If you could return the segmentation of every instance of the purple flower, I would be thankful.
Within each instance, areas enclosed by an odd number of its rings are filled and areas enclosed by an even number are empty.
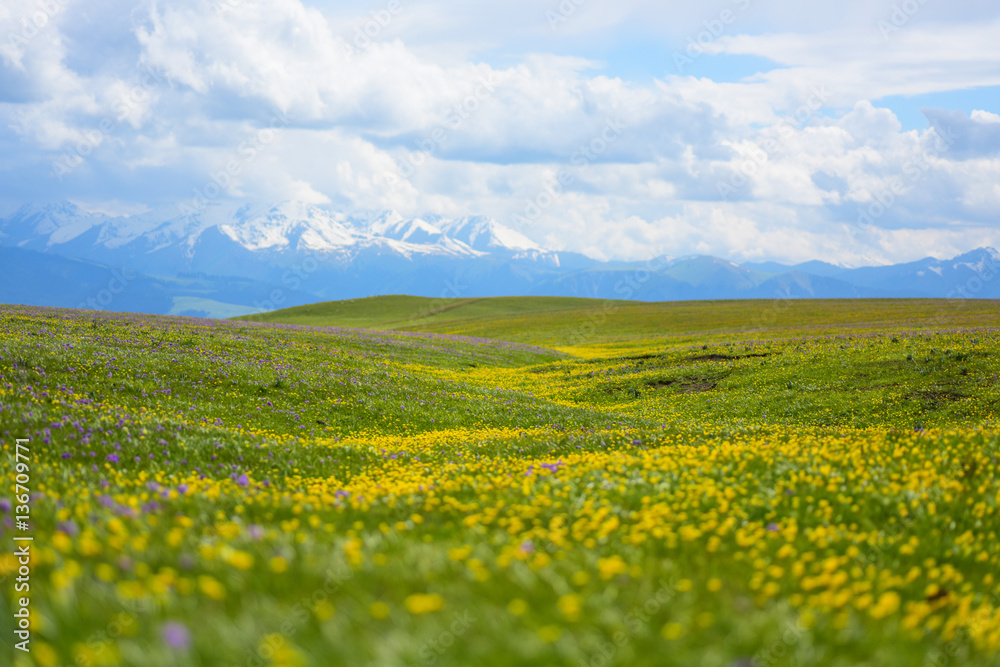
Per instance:
[[[106,460],[112,463],[118,464],[119,460],[119,456],[116,454],[110,454],[106,456]]]
[[[188,485],[186,484],[180,484],[177,488],[178,493],[182,495],[186,494],[189,489]]]
[[[8,512],[11,508],[11,504],[8,500],[4,498],[0,498],[0,511],[4,512]]]
[[[778,524],[774,523],[769,523],[766,527],[767,531],[775,532],[779,531],[779,528]]]
[[[65,522],[60,522],[57,527],[58,530],[70,536],[75,536],[79,534],[79,528],[74,521],[67,521]]]
[[[241,474],[236,480],[236,483],[238,486],[245,487],[249,485],[249,481],[248,477],[245,473]]]
[[[161,635],[165,643],[173,649],[182,651],[186,651],[190,647],[191,641],[191,634],[187,627],[179,622],[171,621],[161,625]]]
[[[61,455],[63,459],[67,459],[71,458],[72,454],[67,452]]]
[[[557,472],[560,466],[564,466],[567,465],[560,460],[555,463],[542,463],[541,466],[547,469],[553,473]]]

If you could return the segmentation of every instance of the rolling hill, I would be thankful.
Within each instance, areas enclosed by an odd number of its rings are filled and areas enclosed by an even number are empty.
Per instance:
[[[112,307],[131,311],[228,317],[317,302],[396,294],[462,299],[504,296],[573,297],[654,302],[717,299],[904,298],[1000,298],[1000,252],[983,247],[951,259],[928,258],[899,265],[847,268],[815,261],[789,266],[773,262],[740,264],[712,256],[652,257],[645,261],[602,261],[576,253],[546,248],[493,219],[481,216],[405,218],[393,210],[351,215],[296,201],[254,204],[215,202],[183,215],[177,207],[157,207],[139,215],[114,217],[85,211],[70,202],[31,202],[0,219],[0,244],[8,264],[26,266],[39,260],[33,253],[77,262],[61,264],[60,280],[38,279],[26,290],[24,274],[6,273],[0,280],[0,292],[27,305],[67,306],[65,288],[91,284],[94,266],[146,276],[157,285],[154,298],[140,279]]]

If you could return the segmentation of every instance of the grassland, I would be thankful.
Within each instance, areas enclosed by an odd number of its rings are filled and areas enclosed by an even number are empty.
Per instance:
[[[541,345],[588,357],[661,346],[724,340],[734,335],[786,338],[817,333],[846,334],[893,329],[912,331],[937,331],[953,328],[975,328],[1000,322],[1000,301],[963,299],[751,300],[702,302],[644,302],[553,297],[510,297],[467,299],[436,299],[407,296],[384,296],[322,303],[235,318],[239,320],[316,326],[351,327],[463,335]]]
[[[30,437],[32,452],[32,654],[12,648],[16,560],[0,552],[5,591],[0,608],[0,635],[20,665],[719,665],[995,665],[1000,654],[1000,475],[996,466],[1000,340],[995,302],[904,301],[644,304],[555,299],[454,301],[385,297],[377,300],[322,304],[269,315],[285,324],[124,315],[15,307],[0,308],[0,421],[9,487],[14,482],[13,439]],[[0,500],[2,541],[12,543],[14,506]],[[374,327],[367,331],[302,324]]]

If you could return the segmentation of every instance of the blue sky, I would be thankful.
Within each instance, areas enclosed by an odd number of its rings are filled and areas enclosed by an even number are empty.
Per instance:
[[[1000,246],[1000,9],[996,2],[719,0],[706,3],[578,0],[473,2],[246,0],[7,0],[0,7],[0,153],[0,201],[5,208],[37,199],[69,199],[88,209],[124,214],[204,199],[303,200],[350,212],[395,209],[407,216],[489,214],[545,245],[605,257],[640,259],[655,251],[673,255],[707,253],[739,260],[822,260],[856,265],[952,255],[983,245]]]

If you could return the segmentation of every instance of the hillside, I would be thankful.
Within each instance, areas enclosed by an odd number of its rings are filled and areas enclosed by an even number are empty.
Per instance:
[[[732,334],[757,333],[780,337],[810,333],[854,333],[890,327],[901,327],[916,330],[943,330],[1000,322],[1000,300],[887,299],[675,302],[653,303],[588,299],[528,297],[510,297],[475,299],[434,299],[406,296],[390,296],[334,302],[325,302],[237,318],[264,322],[415,331],[496,339],[539,345],[586,355],[588,348],[612,351],[658,344],[709,341]]]
[[[429,315],[429,326],[474,332],[476,336],[0,306],[0,430],[6,433],[7,481],[30,485],[29,510],[0,499],[0,537],[32,536],[32,652],[47,664],[193,665],[248,664],[317,667],[333,664],[578,667],[614,657],[629,666],[696,665],[771,665],[777,647],[803,667],[864,664],[908,667],[961,651],[961,665],[987,667],[1000,655],[1000,571],[998,445],[1000,332],[986,302],[948,311],[936,302],[800,302],[767,329],[743,329],[755,311],[730,303],[623,305],[574,348],[572,338],[598,307],[591,301],[502,299],[459,303]],[[326,304],[323,316],[395,326],[430,304],[396,296],[371,303]],[[0,597],[0,634],[13,637],[14,597]],[[507,338],[562,340],[563,351],[477,336],[491,332]],[[11,552],[0,554],[0,580],[13,579],[21,566]],[[22,468],[14,469],[15,437],[27,440]],[[15,528],[14,513],[27,516],[27,528]]]

